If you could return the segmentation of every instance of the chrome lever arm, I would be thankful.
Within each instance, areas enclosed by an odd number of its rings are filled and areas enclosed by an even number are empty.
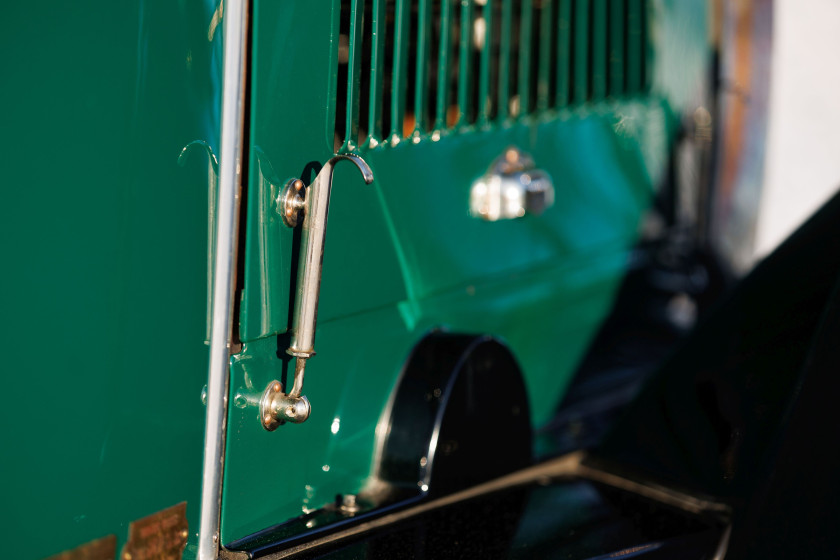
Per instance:
[[[324,165],[309,188],[305,189],[299,179],[289,181],[278,198],[279,208],[286,226],[295,227],[303,214],[302,238],[293,318],[291,343],[286,353],[296,358],[293,388],[285,395],[279,382],[270,383],[262,398],[260,415],[265,429],[272,430],[284,422],[300,423],[308,419],[311,409],[308,399],[302,393],[306,360],[315,354],[314,343],[329,203],[335,165],[340,161],[347,160],[355,164],[361,173],[366,184],[373,183],[373,173],[365,161],[355,154],[341,154],[333,157]]]

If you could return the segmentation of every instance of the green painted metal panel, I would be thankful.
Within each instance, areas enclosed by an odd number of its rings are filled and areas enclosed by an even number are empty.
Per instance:
[[[564,106],[570,93],[578,103],[568,108],[526,108],[514,123],[508,119],[509,91],[522,95],[531,70],[530,49],[519,47],[515,68],[519,79],[511,88],[511,26],[525,24],[513,16],[513,1],[502,0],[497,123],[491,124],[476,111],[481,127],[463,127],[471,86],[488,96],[489,62],[479,67],[478,86],[468,84],[461,63],[468,54],[462,28],[464,11],[446,0],[441,3],[441,26],[458,25],[458,33],[439,35],[434,131],[423,133],[419,118],[412,130],[403,130],[410,56],[423,63],[423,52],[410,52],[406,2],[395,3],[395,37],[383,41],[383,3],[374,4],[372,59],[382,57],[380,49],[393,48],[394,60],[389,89],[386,71],[372,61],[369,141],[357,150],[374,170],[375,182],[366,188],[350,166],[337,168],[331,204],[319,310],[318,355],[309,362],[306,389],[314,410],[308,422],[267,433],[260,425],[257,408],[260,394],[274,378],[289,384],[292,372],[285,354],[292,232],[280,229],[270,231],[272,250],[283,257],[275,275],[258,286],[247,275],[260,274],[260,253],[248,254],[246,290],[270,289],[269,295],[246,294],[247,301],[280,299],[276,314],[258,328],[248,330],[244,348],[233,358],[222,531],[223,541],[229,542],[324,505],[340,493],[357,492],[369,482],[376,424],[401,368],[413,345],[431,328],[495,334],[509,344],[525,370],[534,425],[546,422],[612,301],[642,216],[665,169],[681,105],[655,57],[648,63],[660,88],[632,98],[615,92],[613,101],[590,101],[590,17],[606,18],[607,3],[595,0],[594,17],[587,0],[563,1],[543,14],[558,23],[555,54],[556,106]],[[271,200],[286,177],[301,175],[304,165],[329,157],[332,98],[313,103],[335,68],[337,4],[320,5],[310,13],[258,2],[255,17],[257,48],[263,50],[255,65],[252,142],[276,147],[263,153],[274,171],[264,200]],[[518,145],[555,179],[556,204],[541,216],[489,224],[469,216],[469,186],[508,145]],[[276,52],[285,52],[290,18],[299,25],[314,25],[304,63],[267,59],[260,36],[270,36]],[[277,111],[276,99],[283,96],[281,74],[291,72],[313,87],[295,111]],[[593,51],[604,56],[596,82],[600,95],[606,95],[608,65],[607,26],[597,25],[594,34],[601,43]],[[374,115],[387,95],[391,95],[391,129],[382,131]],[[311,124],[306,141],[288,142],[303,113]],[[664,18],[689,12],[679,4],[666,4],[650,17]],[[425,109],[419,91],[426,77],[415,79],[411,104],[416,114]],[[243,323],[254,324],[250,315],[264,313],[264,306],[243,304]],[[552,52],[539,41],[534,69],[544,75],[542,54]],[[447,126],[448,111],[453,103],[459,108],[460,125]],[[685,71],[701,75],[706,67],[698,63]],[[661,42],[650,46],[654,55],[668,46]],[[531,3],[516,6],[531,17]],[[693,42],[687,48],[704,51],[703,42]],[[265,75],[277,76],[273,84],[265,85]],[[249,224],[265,218],[249,214]],[[461,65],[451,81],[453,63]],[[322,126],[328,133],[317,141]]]
[[[491,3],[482,8],[482,13],[484,24],[484,31],[483,42],[480,55],[478,106],[478,117],[477,122],[478,126],[483,128],[489,126],[494,101],[491,97],[491,80],[494,78],[491,75],[491,57],[493,54],[493,47],[492,34],[495,29],[495,25],[494,14],[495,8]]]
[[[439,38],[438,79],[437,83],[435,121],[434,128],[437,132],[446,128],[447,118],[447,110],[449,106],[449,81],[452,52],[452,43],[451,36],[446,33],[440,33]],[[441,0],[441,12],[440,21],[441,29],[449,29],[452,21],[453,0]]]
[[[472,3],[462,1],[460,12],[460,27],[458,35],[458,89],[457,100],[458,110],[457,125],[463,127],[468,125],[468,118],[471,108],[471,90],[474,86],[472,74],[472,62],[471,58],[473,27],[473,14]]]
[[[239,335],[243,341],[283,331],[287,328],[291,257],[292,232],[285,227],[276,211],[276,197],[286,179],[301,176],[307,163],[325,161],[333,150],[332,125],[334,121],[334,97],[336,73],[330,66],[330,53],[337,47],[331,42],[338,25],[338,14],[331,2],[313,2],[305,9],[293,2],[264,2],[256,0],[254,4],[251,92],[251,149],[246,206],[245,248],[246,252]],[[298,30],[306,30],[306,41],[290,40]],[[277,128],[278,122],[284,123],[282,131]],[[279,154],[289,155],[281,161]]]
[[[502,4],[501,19],[501,34],[499,51],[498,110],[497,119],[499,123],[504,123],[508,118],[510,111],[510,84],[511,62],[512,26],[514,25],[513,12],[513,0],[501,0]]]
[[[125,3],[108,1],[15,3],[4,6],[0,27],[3,85],[0,89],[0,150],[4,173],[4,201],[0,206],[0,222],[6,266],[0,282],[3,339],[7,342],[3,363],[4,403],[0,410],[3,449],[0,522],[4,558],[41,559],[113,533],[119,551],[126,539],[130,522],[186,500],[191,539],[185,556],[193,555],[198,522],[204,415],[200,394],[208,373],[205,320],[209,161],[202,148],[192,148],[182,168],[178,163],[182,147],[197,139],[218,146],[221,32],[214,2],[188,0],[180,2]]]
[[[551,1],[544,1],[540,8],[539,33],[539,71],[537,101],[537,109],[541,110],[545,110],[551,105],[549,85],[550,81],[552,62],[556,60],[556,56],[553,60],[551,49],[556,36],[556,22],[553,11],[555,3]]]
[[[624,92],[625,72],[625,28],[625,0],[610,0],[610,37],[609,70],[609,92],[611,96],[616,96],[620,95]]]
[[[385,59],[385,46],[386,0],[373,0],[372,17],[372,40],[370,68],[370,85],[369,108],[368,139],[366,144],[370,145],[378,139],[383,137],[382,122],[382,114],[383,78]]]
[[[571,76],[571,50],[572,2],[575,0],[559,0],[557,19],[557,62],[556,85],[556,106],[562,107],[568,104],[571,98],[570,92]]]
[[[345,131],[345,138],[341,151],[351,151],[357,148],[359,131],[360,89],[362,39],[362,32],[364,8],[365,0],[352,0],[351,6],[347,82],[347,105]]]
[[[679,113],[686,110],[706,69],[703,2],[639,3],[641,43],[622,70],[652,89],[634,98],[610,90],[613,100],[566,108],[571,85],[567,58],[572,32],[570,0],[558,2],[556,104],[509,121],[509,96],[523,91],[510,74],[524,69],[510,57],[514,2],[502,1],[499,72],[483,61],[478,83],[497,81],[496,103],[498,121],[478,127],[450,128],[446,115],[466,86],[453,93],[449,78],[459,44],[441,33],[436,106],[436,131],[418,135],[416,143],[402,140],[408,63],[394,86],[403,105],[391,118],[398,144],[382,146],[382,98],[391,94],[378,62],[395,44],[379,39],[372,48],[370,99],[358,98],[356,77],[349,80],[346,131],[358,125],[357,105],[370,103],[368,133],[377,143],[356,148],[374,168],[376,183],[366,187],[349,166],[337,168],[330,215],[316,356],[308,368],[306,392],[314,403],[311,420],[270,433],[261,428],[253,403],[271,379],[291,375],[284,357],[295,234],[281,225],[274,200],[288,177],[310,179],[335,146],[339,2],[257,2],[254,6],[250,118],[239,335],[246,342],[233,358],[223,511],[223,541],[229,541],[325,504],[337,493],[359,491],[370,475],[375,426],[410,348],[432,327],[497,334],[508,343],[525,370],[535,425],[546,420],[609,306],[642,214],[663,171]],[[200,146],[191,148],[182,168],[177,164],[182,148],[195,140],[218,145],[221,12],[212,3],[186,0],[177,3],[16,5],[6,10],[1,25],[4,57],[2,100],[2,149],[7,175],[7,202],[0,207],[9,268],[2,285],[7,355],[3,444],[11,453],[1,469],[8,482],[0,492],[8,557],[41,558],[111,533],[124,543],[129,522],[186,500],[191,540],[184,557],[195,555],[204,412],[199,396],[208,371],[205,339],[208,184],[214,175]],[[557,204],[543,216],[498,223],[480,222],[467,214],[469,184],[511,143],[527,151],[556,179]],[[371,0],[377,36],[385,38],[386,1]],[[351,76],[367,72],[353,50]],[[453,21],[454,2],[443,0],[443,17]],[[536,70],[544,75],[543,45]],[[409,21],[405,1],[398,20]]]
[[[593,0],[592,18],[592,95],[594,99],[602,99],[606,96],[607,88],[607,27],[608,23],[607,0]]]
[[[408,50],[410,28],[409,21],[411,8],[409,0],[395,0],[396,7],[395,12],[393,51],[393,72],[391,96],[391,141],[398,140],[403,136],[403,125],[405,113],[408,77]]]
[[[377,176],[371,189],[381,204],[368,206],[369,212],[385,215],[389,234],[382,238],[393,244],[400,273],[387,278],[367,272],[378,260],[376,237],[358,234],[358,222],[351,227],[356,243],[355,268],[338,267],[334,240],[345,236],[341,217],[359,208],[352,188],[365,192],[350,166],[336,171],[336,185],[352,185],[333,193],[320,308],[327,317],[337,316],[328,295],[353,293],[344,287],[358,275],[387,288],[387,282],[399,279],[405,295],[400,301],[377,310],[320,322],[316,346],[319,353],[309,364],[306,390],[314,410],[308,422],[269,433],[261,428],[255,403],[271,379],[292,376],[282,357],[286,339],[273,337],[249,343],[235,361],[230,400],[244,406],[231,408],[224,504],[223,540],[230,541],[327,503],[338,493],[358,491],[369,479],[376,422],[410,348],[433,326],[466,332],[491,332],[507,340],[528,373],[534,424],[545,422],[609,305],[625,264],[627,251],[652,193],[641,146],[645,137],[629,138],[615,135],[616,114],[578,111],[550,121],[480,133],[451,135],[438,142],[402,143],[368,151],[365,156]],[[477,220],[466,213],[470,181],[483,173],[488,162],[511,143],[530,151],[558,181],[556,206],[541,217],[495,223]],[[636,105],[637,114],[662,117],[664,107]],[[336,435],[330,431],[336,419],[349,430]],[[295,449],[308,450],[289,465],[286,458]],[[619,159],[603,160],[604,151]],[[549,357],[544,349],[557,349]],[[267,494],[274,499],[259,502]],[[436,166],[417,165],[429,161]]]
[[[276,341],[268,339],[247,345],[234,364],[229,428],[235,436],[227,450],[223,535],[226,542],[331,502],[337,493],[355,492],[367,482],[374,443],[373,433],[382,408],[371,403],[384,403],[412,346],[431,328],[442,326],[458,332],[496,332],[510,344],[523,367],[560,384],[585,347],[588,332],[595,328],[610,302],[600,295],[612,290],[624,266],[624,255],[618,250],[608,258],[590,259],[586,255],[557,267],[513,275],[418,302],[380,309],[357,317],[329,321],[319,326],[318,343],[325,350],[309,363],[307,392],[313,403],[313,414],[306,423],[268,434],[260,426],[254,399],[282,370],[276,357]],[[541,320],[547,314],[556,318],[538,333],[529,333],[517,327],[525,321]],[[377,345],[359,343],[349,332],[359,332],[375,338]],[[541,389],[533,386],[531,398],[544,410],[549,399],[540,398]],[[558,349],[549,363],[544,360],[543,349],[548,345]],[[557,346],[556,340],[568,342]]]
[[[590,54],[590,38],[591,34],[590,25],[590,8],[592,0],[574,0],[574,23],[572,60],[573,76],[572,82],[573,92],[573,99],[575,103],[583,103],[587,101],[590,93],[590,83],[592,67],[589,60]]]
[[[641,91],[643,83],[642,75],[644,66],[643,57],[647,54],[643,44],[644,35],[643,30],[643,12],[645,8],[645,0],[627,0],[627,22],[626,37],[627,45],[626,49],[627,71],[626,83],[627,91],[634,93]]]
[[[407,294],[410,299],[420,299],[491,276],[561,258],[571,251],[595,247],[634,235],[638,216],[630,209],[646,204],[647,196],[636,195],[628,185],[614,186],[615,192],[601,192],[597,205],[592,198],[598,191],[596,176],[605,168],[599,147],[614,134],[609,120],[584,112],[557,119],[550,124],[506,128],[487,133],[451,135],[440,141],[398,146],[389,150],[374,151],[365,155],[376,174],[376,183],[382,190],[401,256]],[[484,174],[489,164],[509,145],[516,145],[534,156],[538,165],[556,178],[556,204],[539,218],[488,223],[470,216],[468,212],[469,189],[473,181]],[[578,193],[593,206],[592,215],[587,214],[587,205],[571,206],[566,197]],[[632,168],[632,162],[611,162],[606,169]],[[542,131],[546,128],[557,128],[556,137]],[[409,179],[416,188],[404,188]],[[624,221],[622,206],[630,213]],[[434,166],[417,163],[435,162]],[[612,210],[598,218],[607,208]],[[573,222],[582,228],[574,230]]]
[[[531,64],[531,46],[532,28],[533,8],[531,0],[521,0],[519,26],[519,42],[518,79],[519,115],[527,115],[530,111],[530,86]]]
[[[425,133],[428,125],[426,118],[427,112],[429,75],[427,68],[431,39],[432,18],[431,11],[431,0],[419,0],[418,7],[418,14],[416,48],[416,60],[415,64],[416,72],[414,99],[415,128],[412,134],[413,139]]]
[[[332,155],[336,73],[335,56],[338,47],[333,41],[338,24],[337,3],[309,3],[305,8],[294,2],[255,2],[253,68],[251,111],[251,154],[247,200],[244,279],[240,320],[240,335],[243,342],[287,331],[289,315],[289,287],[292,283],[293,231],[284,226],[276,205],[277,196],[288,178],[301,178],[307,183],[313,179],[319,166]],[[400,274],[387,243],[387,228],[380,214],[368,210],[379,206],[374,191],[354,177],[347,181],[339,181],[333,193],[333,201],[345,196],[354,200],[350,206],[331,204],[330,234],[327,244],[327,264],[351,270],[358,266],[358,239],[373,239],[374,246],[363,248],[372,255],[376,245],[379,257],[368,260],[370,274],[387,280]],[[403,297],[399,282],[370,283],[365,276],[355,275],[339,291],[322,293],[320,320],[398,301]],[[300,41],[295,30],[306,29],[307,41]],[[361,221],[358,212],[369,218]]]

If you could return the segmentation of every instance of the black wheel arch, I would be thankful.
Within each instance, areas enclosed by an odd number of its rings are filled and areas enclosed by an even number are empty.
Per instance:
[[[378,425],[374,477],[381,487],[402,496],[424,494],[438,495],[469,487],[524,467],[532,462],[532,431],[527,393],[522,372],[511,350],[500,339],[487,335],[459,334],[434,331],[419,341],[407,359]]]

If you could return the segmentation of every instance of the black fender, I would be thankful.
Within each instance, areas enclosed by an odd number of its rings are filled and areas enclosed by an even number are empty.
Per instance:
[[[532,431],[527,394],[522,373],[511,351],[500,341],[490,336],[433,332],[420,341],[409,356],[378,425],[374,476],[384,487],[401,496],[424,494],[438,495],[469,487],[532,464]]]

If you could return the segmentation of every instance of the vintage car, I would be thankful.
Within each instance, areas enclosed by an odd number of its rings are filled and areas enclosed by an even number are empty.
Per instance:
[[[798,509],[795,525],[816,535],[831,517],[827,492],[810,501],[793,464],[765,458],[791,453],[820,464],[811,483],[829,486],[832,460],[821,461],[799,435],[810,428],[808,411],[836,380],[798,372],[838,363],[827,337],[837,333],[837,306],[828,304],[838,265],[834,204],[731,291],[740,275],[731,241],[743,199],[737,195],[761,140],[762,73],[751,57],[767,2],[710,3],[700,0],[188,0],[128,3],[95,1],[7,5],[3,19],[2,151],[5,171],[3,313],[8,352],[4,368],[2,526],[5,558],[90,559],[324,557],[723,557],[731,540],[734,554],[785,549],[782,510]],[[798,552],[835,550],[826,538],[798,542]]]

